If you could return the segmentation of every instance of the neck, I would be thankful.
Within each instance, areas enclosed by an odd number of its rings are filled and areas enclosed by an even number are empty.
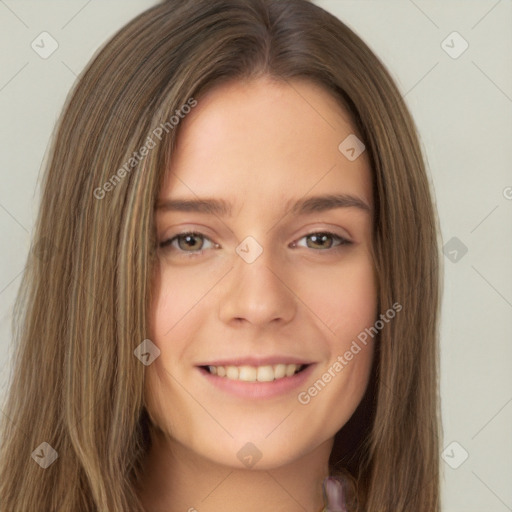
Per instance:
[[[140,487],[139,495],[146,512],[238,512],[242,510],[246,512],[320,512],[323,508],[322,485],[323,480],[328,474],[328,461],[334,439],[328,440],[311,452],[291,462],[276,468],[263,470],[235,468],[217,464],[213,461],[204,458],[164,435],[161,431],[152,431],[152,444],[144,463],[144,475]]]

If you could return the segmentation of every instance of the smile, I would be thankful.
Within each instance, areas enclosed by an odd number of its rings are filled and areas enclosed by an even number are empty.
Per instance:
[[[251,366],[248,365],[238,366],[208,366],[204,367],[210,374],[228,379],[249,382],[269,382],[293,376],[303,370],[308,365],[300,364],[277,364],[273,365]]]
[[[241,360],[238,365],[232,364],[219,364],[201,365],[196,368],[209,385],[223,393],[244,399],[268,399],[288,395],[293,396],[297,389],[303,388],[311,377],[315,367],[316,363],[305,363],[298,361],[294,363],[280,363],[275,361],[263,361],[259,365],[252,361],[248,361],[243,365]]]

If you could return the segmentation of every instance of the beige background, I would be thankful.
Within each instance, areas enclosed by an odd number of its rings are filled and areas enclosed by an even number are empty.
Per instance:
[[[441,390],[444,421],[443,512],[512,512],[512,260],[512,0],[484,1],[325,0],[317,2],[355,30],[384,61],[399,85],[417,123],[433,181],[447,256],[444,260],[445,284],[441,330]],[[12,306],[25,262],[39,199],[40,168],[53,128],[67,94],[76,77],[98,47],[128,20],[156,2],[148,0],[86,0],[44,1],[0,0],[0,131],[1,148],[0,227],[3,242],[0,257],[0,400],[4,397],[10,373]],[[30,46],[46,30],[58,44],[57,50],[44,60]]]

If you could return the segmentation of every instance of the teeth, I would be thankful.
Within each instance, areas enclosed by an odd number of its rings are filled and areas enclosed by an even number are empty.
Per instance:
[[[286,371],[287,365],[283,364],[278,364],[274,366],[274,375],[276,379],[284,377],[286,375]]]
[[[234,380],[238,380],[239,376],[239,368],[234,366],[228,366],[226,369],[226,377],[229,379]]]
[[[286,376],[289,377],[293,375],[294,375],[295,371],[293,367],[294,365],[287,365],[286,368]]]
[[[257,368],[257,381],[260,382],[270,382],[274,380],[275,378],[274,374],[274,370],[272,366],[261,366]],[[292,376],[294,372],[293,371]]]
[[[208,366],[209,373],[221,377],[225,377],[231,380],[238,380],[248,382],[270,382],[274,380],[292,376],[299,371],[302,365],[292,364],[277,364],[275,365],[268,365],[256,367],[250,366]]]

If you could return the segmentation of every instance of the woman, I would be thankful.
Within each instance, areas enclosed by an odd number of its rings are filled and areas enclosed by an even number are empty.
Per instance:
[[[389,73],[364,43],[340,21],[306,0],[169,0],[137,16],[101,50],[81,76],[62,115],[49,160],[34,243],[19,297],[19,351],[3,424],[0,490],[0,510],[216,511],[309,510],[386,512],[439,510],[439,427],[437,389],[437,332],[439,305],[437,222],[414,124]]]

